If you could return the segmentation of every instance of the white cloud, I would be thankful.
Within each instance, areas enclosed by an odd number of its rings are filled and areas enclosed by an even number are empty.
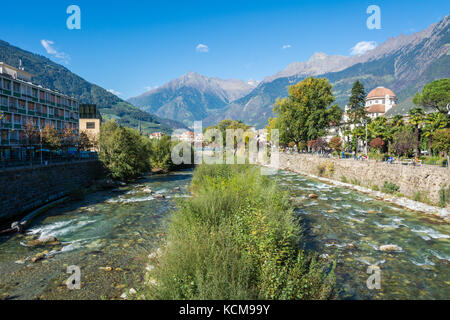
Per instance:
[[[204,53],[208,53],[209,51],[209,47],[207,45],[203,44],[199,44],[198,46],[197,44],[196,51],[199,52]]]
[[[113,89],[111,89],[107,90],[107,91],[117,96],[121,95],[121,93]]]
[[[367,52],[376,48],[377,44],[375,41],[362,41],[358,43],[353,47],[351,49],[351,55],[361,55]]]
[[[53,55],[54,57],[63,61],[63,63],[68,64],[70,59],[70,56],[67,54],[63,52],[57,51],[54,47],[54,42],[50,40],[47,40],[43,39],[42,41],[41,39],[41,44],[44,48],[48,54]]]
[[[285,44],[287,45],[283,45],[282,48],[284,50],[288,49],[292,47],[290,44]]]

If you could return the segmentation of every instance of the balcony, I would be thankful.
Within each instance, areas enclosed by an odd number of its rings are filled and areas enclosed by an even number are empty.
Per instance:
[[[14,91],[13,96],[20,98],[21,97],[21,93],[15,92]]]
[[[0,123],[0,126],[3,128],[11,129],[12,127],[12,123],[7,123],[3,122],[5,123]]]
[[[14,129],[21,129],[22,127],[22,125],[20,124],[14,124]]]
[[[7,90],[3,89],[2,92],[3,90],[3,94],[10,95],[13,93],[9,90]]]
[[[26,110],[24,109],[18,109],[18,113],[25,115],[27,114]]]
[[[2,146],[6,146],[9,145],[9,140],[1,140],[1,144]]]

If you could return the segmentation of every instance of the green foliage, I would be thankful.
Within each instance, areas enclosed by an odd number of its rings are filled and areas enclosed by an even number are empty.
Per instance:
[[[150,163],[152,168],[156,168],[161,169],[168,171],[173,165],[171,157],[172,144],[170,136],[163,136],[160,140],[154,139],[151,143],[151,148]]]
[[[348,183],[348,180],[343,174],[340,179],[342,181],[340,182],[347,183]]]
[[[385,181],[383,186],[382,188],[382,192],[390,194],[394,194],[400,191],[400,187],[393,183]]]
[[[217,125],[208,127],[204,129],[204,133],[209,130],[216,129],[217,129],[221,132],[223,140],[223,144],[225,147],[226,143],[226,130],[235,130],[242,129],[244,133],[245,132],[251,127],[247,125],[241,121],[226,119],[227,120],[223,120]],[[248,136],[245,141],[248,142]],[[214,142],[212,141],[204,141],[207,142]]]
[[[450,153],[450,128],[448,129],[442,129],[435,132],[433,136],[433,140],[432,145],[434,149],[447,155],[449,155]]]
[[[362,83],[358,79],[354,84],[351,91],[351,95],[349,99],[349,104],[350,109],[348,113],[350,119],[353,124],[359,123],[366,118],[366,114],[365,105],[366,94],[365,89]]]
[[[191,187],[194,197],[179,202],[177,211],[173,213],[168,232],[168,244],[150,276],[156,280],[157,285],[151,285],[147,292],[147,298],[158,299],[196,300],[213,299],[223,300],[248,299],[325,299],[330,297],[334,281],[334,264],[324,264],[315,254],[307,253],[298,247],[302,237],[287,193],[281,191],[274,180],[260,175],[259,168],[245,165],[234,166],[220,165],[203,165],[196,168]]]
[[[333,162],[331,162],[325,161],[327,162],[323,162],[317,165],[317,170],[318,176],[323,177],[332,177],[335,172],[335,168]]]
[[[395,153],[400,156],[411,156],[413,151],[415,148],[417,143],[415,140],[415,135],[411,129],[410,127],[404,127],[399,131],[394,134],[392,147]]]
[[[64,67],[42,56],[31,53],[13,46],[5,42],[0,40],[0,60],[12,66],[16,67],[20,58],[26,70],[34,75],[33,82],[40,84],[44,87],[57,90],[68,95],[77,97],[81,103],[88,103],[97,104],[101,112],[105,119],[116,119],[120,124],[130,127],[137,128],[140,121],[142,129],[148,132],[161,131],[167,133],[171,133],[171,127],[179,128],[184,126],[178,122],[159,118],[137,108],[104,89],[83,79]]]
[[[440,188],[439,195],[439,206],[444,207],[446,207],[448,203],[449,205],[450,203],[450,186],[446,187],[444,186]]]
[[[278,99],[274,107],[273,111],[278,114],[277,121],[277,125],[280,131],[280,144],[286,144],[292,141],[298,144],[301,141],[309,141],[317,139],[318,137],[326,135],[326,129],[329,128],[331,122],[337,121],[336,116],[336,107],[328,109],[329,105],[335,100],[332,93],[332,87],[326,79],[318,79],[310,77],[304,80],[295,85],[288,88],[289,96],[283,100]]]
[[[446,78],[444,79],[436,80],[426,85],[423,90],[422,93],[418,93],[414,96],[413,103],[420,106],[428,108],[434,108],[438,112],[443,114],[447,114],[447,105],[450,104],[450,78]]]
[[[150,152],[148,145],[138,131],[136,130],[120,126],[116,121],[108,121],[102,126],[100,134],[100,148],[99,157],[114,179],[129,180],[137,177],[142,173],[150,169],[148,155]]]

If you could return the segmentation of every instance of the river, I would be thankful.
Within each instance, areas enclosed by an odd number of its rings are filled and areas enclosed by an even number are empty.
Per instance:
[[[182,171],[164,175],[146,177],[136,184],[109,191],[102,191],[87,195],[84,200],[60,204],[35,221],[25,234],[0,238],[0,298],[9,299],[112,299],[119,298],[126,288],[139,288],[142,284],[148,254],[159,246],[164,236],[170,212],[175,208],[176,200],[188,197],[188,186],[192,177],[192,171]],[[335,258],[338,262],[336,270],[338,295],[339,299],[450,299],[450,226],[439,219],[397,207],[356,192],[318,182],[294,173],[282,172],[277,176],[281,186],[290,192],[293,198],[302,204],[295,211],[302,219],[305,231],[306,247]],[[63,282],[68,278],[67,267],[73,265],[81,267],[82,290],[68,290]],[[381,272],[381,290],[369,290],[365,282],[369,276],[367,269],[369,265],[379,265]],[[26,247],[29,242],[42,235],[51,235],[62,241],[60,245],[41,247]],[[378,250],[381,245],[395,244],[401,248],[398,252],[385,252]],[[46,259],[33,263],[26,259],[44,251],[48,251]],[[319,199],[308,199],[310,193],[318,193]],[[166,199],[158,199],[158,194],[164,194]]]

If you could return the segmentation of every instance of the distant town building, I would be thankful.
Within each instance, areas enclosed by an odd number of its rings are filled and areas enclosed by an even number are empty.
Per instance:
[[[25,138],[24,125],[30,123],[38,130],[50,125],[59,130],[65,128],[69,128],[78,131],[79,111],[79,107],[77,99],[38,85],[31,82],[33,75],[25,71],[22,67],[15,68],[0,61],[0,159],[22,159],[27,150],[21,147],[26,139]],[[28,150],[34,150],[34,146],[27,146]]]
[[[378,87],[369,92],[366,99],[366,111],[369,117],[373,119],[380,116],[384,116],[387,112],[395,106],[397,102],[397,98],[393,91],[387,88],[382,87]]]
[[[190,131],[185,131],[185,132],[178,134],[174,134],[173,137],[174,138],[181,141],[186,142],[194,142],[195,135],[194,132]]]
[[[93,139],[98,141],[100,134],[102,119],[101,115],[97,107],[97,105],[93,104],[81,104],[79,107],[79,132],[85,132],[91,140]]]
[[[165,137],[165,134],[161,132],[155,132],[151,134],[150,134],[149,138],[152,139],[160,140],[164,135]]]

